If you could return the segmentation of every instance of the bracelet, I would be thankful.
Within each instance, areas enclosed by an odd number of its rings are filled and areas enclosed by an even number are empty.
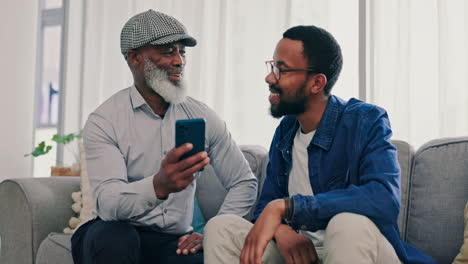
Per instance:
[[[290,225],[292,220],[294,207],[293,203],[293,199],[289,197],[285,197],[287,198],[284,198],[285,204],[285,213],[283,219],[287,225]]]

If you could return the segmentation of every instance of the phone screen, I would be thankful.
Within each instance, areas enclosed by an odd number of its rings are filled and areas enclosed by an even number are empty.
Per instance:
[[[175,140],[176,144],[176,148],[186,143],[192,143],[194,147],[192,150],[184,154],[180,159],[184,159],[197,153],[205,150],[205,120],[200,118],[198,119],[192,119],[176,120],[176,136]]]

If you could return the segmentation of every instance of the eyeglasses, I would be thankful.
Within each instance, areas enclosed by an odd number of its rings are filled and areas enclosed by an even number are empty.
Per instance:
[[[303,71],[317,73],[319,72],[317,70],[312,68],[306,69],[281,69],[277,67],[276,62],[277,61],[271,60],[269,61],[265,61],[265,62],[267,69],[267,73],[269,74],[273,72],[274,76],[279,82],[282,71],[283,72],[292,72]]]

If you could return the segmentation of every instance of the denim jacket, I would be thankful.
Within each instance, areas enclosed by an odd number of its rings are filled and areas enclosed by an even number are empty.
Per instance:
[[[372,220],[394,248],[401,261],[405,263],[436,263],[432,258],[400,240],[397,222],[400,206],[400,171],[396,149],[390,142],[392,132],[386,111],[376,106],[354,99],[346,101],[332,95],[329,99],[326,109],[314,136],[307,148],[308,154],[309,177],[315,196],[292,195],[294,204],[291,225],[296,230],[316,231],[325,229],[331,218],[337,214],[347,212],[363,215]],[[276,130],[270,147],[269,156],[270,160],[260,198],[255,211],[254,220],[256,220],[267,204],[271,201],[289,196],[288,191],[289,174],[292,166],[292,147],[299,123],[295,116],[285,116]]]

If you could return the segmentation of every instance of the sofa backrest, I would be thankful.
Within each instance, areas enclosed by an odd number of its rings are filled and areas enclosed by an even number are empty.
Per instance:
[[[463,215],[464,207],[468,199],[468,137],[462,137],[433,140],[423,145],[416,153],[413,161],[408,201],[408,210],[405,241],[435,258],[439,263],[451,263],[458,252],[463,242]]]
[[[34,263],[39,246],[43,239],[51,232],[59,232],[68,225],[68,221],[74,214],[71,208],[72,201],[70,195],[71,193],[79,190],[80,185],[80,181],[79,177],[50,177],[46,178],[23,178],[9,179],[0,183],[0,236],[2,236],[2,249],[0,253],[0,263]]]
[[[220,208],[224,200],[227,193],[217,177],[212,166],[208,165],[197,179],[196,196],[198,200],[199,206],[206,221],[216,215]],[[259,190],[261,190],[261,185],[266,174],[266,168],[268,161],[268,151],[263,147],[256,145],[241,145],[239,147],[247,160],[253,173],[257,177]],[[254,204],[250,213],[245,217],[249,220],[252,217],[255,206]]]
[[[400,212],[398,220],[398,225],[400,233],[400,237],[403,238],[405,237],[406,227],[407,212],[408,194],[410,178],[411,169],[414,155],[414,148],[405,141],[397,140],[391,140],[391,143],[397,148],[397,152],[398,160],[400,165],[401,173],[400,181],[401,187],[401,201]]]

